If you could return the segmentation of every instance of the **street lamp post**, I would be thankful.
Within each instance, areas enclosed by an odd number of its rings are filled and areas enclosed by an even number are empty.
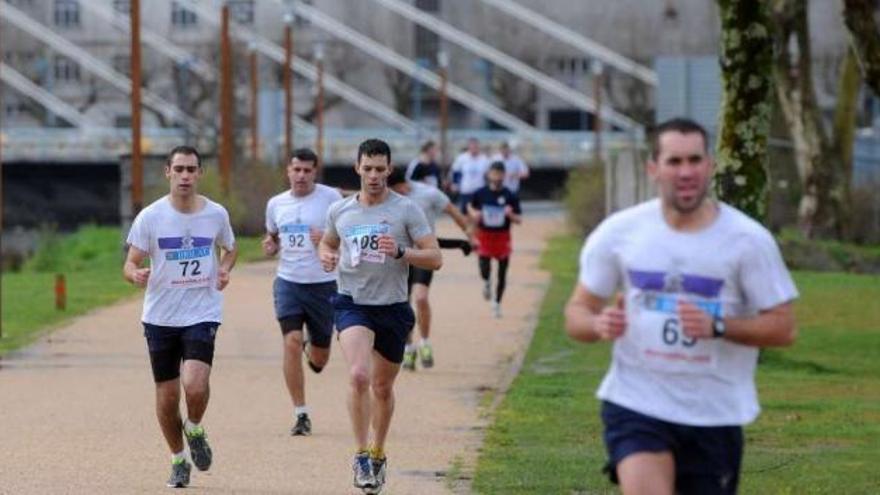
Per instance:
[[[250,102],[251,106],[250,110],[251,146],[251,157],[254,162],[258,161],[260,156],[259,123],[259,64],[258,55],[255,42],[249,43],[250,79]]]
[[[221,184],[223,192],[228,195],[230,191],[230,181],[231,169],[234,151],[234,125],[233,121],[234,107],[234,100],[232,70],[232,50],[229,30],[230,16],[228,3],[224,1],[221,12],[221,51],[220,98],[221,138],[219,154],[219,165],[221,177]]]
[[[132,135],[131,162],[131,183],[132,218],[138,214],[143,206],[143,167],[141,129],[142,120],[141,115],[141,87],[142,81],[141,60],[140,25],[140,0],[130,0],[130,47],[131,55],[130,59],[131,85],[131,131]]]
[[[439,124],[440,130],[440,160],[443,167],[447,166],[447,141],[448,119],[448,97],[447,90],[449,57],[446,51],[440,50],[437,55],[440,79],[440,104],[439,113],[440,120]]]
[[[323,84],[324,62],[324,43],[320,40],[315,43],[314,52],[317,73],[316,82],[316,100],[315,104],[316,110],[316,143],[315,147],[319,165],[323,164],[324,132],[324,91]]]
[[[292,82],[292,71],[291,66],[293,54],[293,40],[292,31],[293,15],[292,8],[288,7],[288,11],[284,16],[284,50],[285,52],[283,74],[284,98],[285,102],[284,107],[284,156],[283,161],[286,163],[291,157],[293,146],[293,132],[292,125],[293,111]]]

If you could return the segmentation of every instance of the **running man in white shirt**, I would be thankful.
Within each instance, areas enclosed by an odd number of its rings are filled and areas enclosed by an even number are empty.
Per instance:
[[[479,141],[475,138],[469,138],[466,152],[460,154],[454,161],[451,167],[451,191],[458,194],[458,205],[461,212],[466,215],[468,214],[467,206],[476,191],[485,185],[485,175],[489,166],[489,161],[486,155],[482,153]]]
[[[334,300],[335,320],[340,346],[349,366],[350,386],[348,405],[354,433],[356,452],[353,463],[354,485],[368,493],[378,493],[385,483],[386,459],[384,448],[394,408],[393,386],[403,357],[406,338],[415,323],[413,312],[407,300],[407,276],[410,265],[431,270],[438,270],[442,264],[442,255],[424,213],[414,202],[388,189],[387,179],[392,170],[390,149],[384,141],[370,138],[359,145],[356,168],[362,184],[359,192],[333,204],[328,213],[327,226],[320,245],[321,264],[327,272],[338,268],[338,293]],[[368,443],[372,424],[372,446]]]
[[[447,239],[447,243],[454,249],[462,249],[466,257],[470,252],[470,247],[474,242],[468,219],[452,204],[446,194],[434,187],[415,181],[407,181],[402,170],[396,168],[388,178],[388,185],[394,192],[406,196],[417,204],[425,214],[432,231],[436,234],[435,224],[438,217],[445,213],[449,215],[466,236],[467,240],[455,239]],[[412,331],[407,340],[402,367],[407,370],[414,371],[416,366],[416,354],[424,368],[431,368],[434,364],[434,352],[429,340],[431,331],[431,309],[429,297],[429,291],[433,276],[433,271],[411,266],[409,273],[409,290],[416,308],[417,324],[421,338],[417,346],[412,343]],[[438,239],[439,246],[443,249],[443,243]]]
[[[647,168],[658,189],[659,198],[616,213],[605,220],[588,236],[580,257],[580,276],[565,312],[567,334],[583,342],[613,341],[612,363],[598,391],[611,479],[619,482],[624,494],[734,494],[737,490],[743,446],[742,425],[752,422],[759,412],[754,376],[759,348],[792,345],[797,333],[791,303],[799,296],[772,235],[764,227],[731,206],[712,200],[707,194],[714,166],[708,152],[706,131],[692,120],[675,119],[659,124],[653,138],[653,150]],[[619,290],[617,304],[605,305]]]
[[[529,177],[530,173],[529,168],[519,155],[512,152],[510,144],[504,140],[500,145],[498,153],[491,158],[490,163],[500,161],[504,163],[505,167],[505,175],[503,185],[511,191],[518,194],[520,189],[520,182]]]
[[[323,271],[316,250],[323,233],[328,209],[332,203],[343,197],[336,189],[316,183],[318,156],[310,149],[297,149],[286,167],[290,189],[271,198],[266,207],[266,234],[262,244],[265,254],[271,257],[280,252],[277,275],[273,285],[273,295],[276,315],[283,335],[283,374],[294,408],[294,425],[291,430],[292,436],[310,435],[312,427],[305,398],[302,356],[307,341],[308,345],[307,361],[310,368],[319,374],[328,361],[333,329],[333,313],[332,298],[336,292],[335,273]],[[304,336],[307,329],[308,339]]]
[[[161,429],[172,454],[172,474],[167,483],[169,487],[184,487],[189,484],[191,467],[185,456],[182,436],[186,438],[193,464],[200,470],[206,471],[212,463],[212,454],[201,422],[209,401],[209,380],[214,351],[215,336],[222,320],[222,291],[228,283],[237,253],[228,214],[222,206],[197,193],[197,186],[203,172],[198,152],[192,147],[178,146],[169,153],[164,172],[170,183],[170,194],[152,203],[136,216],[127,239],[128,253],[123,269],[124,278],[135,285],[146,288],[142,318],[156,389],[156,411]],[[187,419],[182,421],[179,409],[181,384],[186,404]],[[149,256],[150,268],[141,267]],[[223,253],[218,257],[217,248]]]

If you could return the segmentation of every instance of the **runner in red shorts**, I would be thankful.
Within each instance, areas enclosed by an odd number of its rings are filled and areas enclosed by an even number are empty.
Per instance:
[[[493,316],[501,318],[500,304],[506,284],[506,277],[512,246],[510,229],[511,223],[521,224],[521,210],[518,195],[502,185],[505,175],[504,162],[497,161],[491,164],[486,177],[488,185],[476,191],[469,205],[469,211],[478,227],[477,237],[480,275],[484,282],[483,293],[484,299],[492,301]],[[497,285],[493,299],[491,288],[491,259],[496,259],[498,263]]]

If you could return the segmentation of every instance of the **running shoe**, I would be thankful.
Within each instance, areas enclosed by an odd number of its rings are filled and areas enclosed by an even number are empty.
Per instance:
[[[372,488],[365,488],[364,493],[371,495],[379,494],[383,489],[386,479],[386,472],[387,456],[380,459],[370,458],[370,461],[373,475],[375,479],[375,486]]]
[[[432,368],[434,364],[433,353],[432,349],[430,344],[424,344],[419,347],[418,352],[421,364],[423,368]]]
[[[318,366],[312,362],[310,355],[312,347],[309,339],[303,341],[303,354],[305,355],[307,364],[310,369],[317,374],[322,372],[323,368]]]
[[[188,432],[184,432],[189,448],[191,457],[194,465],[201,471],[205,471],[210,468],[212,461],[212,452],[206,438],[206,433],[203,427],[199,426]]]
[[[180,462],[172,462],[172,468],[171,475],[166,484],[169,488],[185,488],[190,482],[191,465],[184,459],[181,459]]]
[[[311,436],[311,422],[309,417],[307,413],[302,413],[297,416],[295,425],[291,429],[291,436]]]
[[[413,349],[414,350],[405,350],[402,365],[403,369],[411,371],[415,371],[416,367],[416,359],[417,351]]]
[[[490,300],[491,296],[491,290],[490,283],[488,280],[484,282],[482,293],[484,300]]]
[[[355,455],[352,466],[354,475],[353,483],[354,487],[362,489],[366,492],[368,490],[375,489],[377,486],[376,478],[373,473],[371,460],[368,452],[360,452]]]
[[[464,256],[469,256],[469,255],[472,251],[473,248],[469,242],[463,242],[461,245],[461,249],[463,253]]]
[[[500,303],[496,301],[492,301],[492,308],[493,316],[498,319],[502,317]]]

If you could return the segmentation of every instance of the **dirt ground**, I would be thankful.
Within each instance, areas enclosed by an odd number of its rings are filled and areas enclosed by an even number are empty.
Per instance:
[[[140,319],[141,297],[80,317],[36,344],[0,361],[0,494],[41,493],[167,493],[164,483],[169,473],[169,455],[155,420],[153,387]],[[459,251],[444,251],[444,268],[435,276],[432,291],[434,314],[433,343],[437,365],[432,369],[401,373],[396,386],[397,405],[388,443],[389,471],[385,494],[468,493],[468,480],[488,418],[487,407],[499,389],[503,389],[526,346],[549,278],[537,266],[546,237],[561,228],[560,216],[545,213],[529,217],[513,232],[515,245],[501,319],[492,318],[488,303],[482,299],[475,256],[464,258]],[[313,437],[290,437],[292,409],[281,375],[281,338],[273,313],[271,298],[274,261],[236,266],[226,293],[224,323],[219,331],[212,380],[212,398],[204,421],[215,456],[210,472],[194,471],[189,491],[216,493],[279,493],[332,494],[361,493],[351,486],[352,433],[346,410],[347,370],[340,351],[334,347],[328,368],[318,376],[307,370],[307,399],[313,422]],[[441,221],[439,234],[456,235],[455,226]]]

